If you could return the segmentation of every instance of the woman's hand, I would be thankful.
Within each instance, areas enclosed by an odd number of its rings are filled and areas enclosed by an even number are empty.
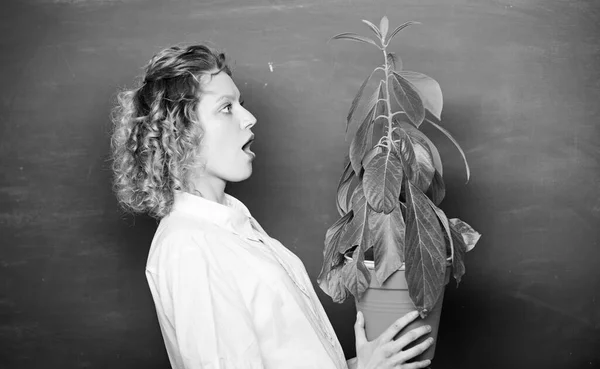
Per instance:
[[[376,339],[372,341],[367,341],[364,326],[364,319],[362,312],[358,312],[355,328],[357,360],[357,369],[382,369],[393,368],[410,369],[425,368],[430,364],[430,360],[426,360],[412,363],[405,363],[409,360],[417,356],[426,350],[433,342],[433,337],[407,350],[403,351],[402,349],[420,337],[430,332],[432,328],[427,325],[416,328],[408,332],[396,340],[393,339],[395,335],[410,323],[419,315],[417,311],[413,311],[403,316],[395,322],[384,332]]]

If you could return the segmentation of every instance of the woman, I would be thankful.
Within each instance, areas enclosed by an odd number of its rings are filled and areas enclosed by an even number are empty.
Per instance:
[[[202,44],[185,47],[171,47],[156,54],[146,67],[145,77],[140,87],[120,93],[118,107],[115,112],[112,142],[115,193],[120,203],[128,211],[150,214],[160,220],[147,260],[146,272],[171,366],[176,369],[219,368],[393,368],[424,368],[429,362],[405,363],[431,345],[428,341],[404,351],[405,346],[428,331],[428,327],[420,327],[394,342],[394,335],[418,315],[414,312],[401,318],[376,340],[369,342],[365,338],[363,317],[358,314],[355,326],[357,357],[346,363],[339,343],[300,260],[277,241],[269,237],[242,203],[224,192],[227,182],[239,182],[251,176],[254,154],[251,150],[255,118],[244,106],[223,55]]]

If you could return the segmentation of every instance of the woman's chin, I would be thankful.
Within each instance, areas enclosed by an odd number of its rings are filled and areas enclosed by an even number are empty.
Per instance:
[[[252,168],[252,164],[250,163],[247,168],[243,169],[245,170],[240,170],[237,174],[230,177],[228,182],[240,182],[245,180],[249,178],[252,174],[253,169]]]

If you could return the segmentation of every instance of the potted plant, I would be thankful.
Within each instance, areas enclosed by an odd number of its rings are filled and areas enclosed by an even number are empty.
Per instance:
[[[363,82],[352,102],[347,118],[346,133],[351,142],[344,170],[338,185],[336,202],[340,217],[327,231],[325,239],[324,260],[318,280],[320,288],[336,302],[341,302],[353,295],[358,309],[364,311],[367,339],[373,340],[395,320],[410,310],[418,309],[421,317],[399,335],[417,325],[428,324],[433,328],[430,336],[436,337],[445,286],[451,274],[458,284],[465,272],[464,257],[474,246],[481,235],[460,219],[448,219],[439,206],[445,195],[442,161],[435,145],[419,128],[425,121],[446,135],[457,148],[465,163],[467,182],[471,175],[465,155],[457,142],[441,124],[443,100],[441,88],[434,79],[424,74],[403,70],[402,60],[388,49],[391,41],[402,29],[419,22],[406,22],[388,33],[389,21],[384,15],[378,27],[366,20],[362,21],[376,34],[374,39],[347,32],[336,35],[331,39],[343,39],[373,45],[383,54],[383,63],[375,68]],[[432,346],[416,360],[432,359],[436,346]],[[372,95],[365,92],[374,84]]]

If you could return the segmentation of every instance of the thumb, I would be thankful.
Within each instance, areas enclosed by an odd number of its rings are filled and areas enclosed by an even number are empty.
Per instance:
[[[367,341],[364,328],[364,317],[361,311],[357,311],[357,317],[356,322],[354,326],[355,334],[356,345],[357,347],[361,346],[366,343],[367,343]]]

